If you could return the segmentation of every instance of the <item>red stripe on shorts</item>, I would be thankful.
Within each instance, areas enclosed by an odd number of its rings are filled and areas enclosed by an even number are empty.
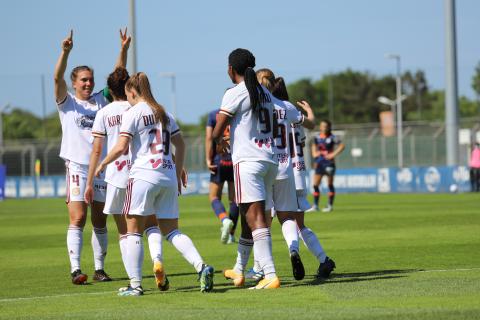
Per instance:
[[[129,213],[131,202],[131,194],[133,181],[133,177],[128,180],[127,186],[126,193],[124,201],[124,205],[123,207],[122,214],[126,215]]]

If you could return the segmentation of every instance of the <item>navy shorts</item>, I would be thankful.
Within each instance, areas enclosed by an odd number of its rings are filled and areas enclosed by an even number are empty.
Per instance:
[[[317,163],[315,169],[315,174],[318,175],[322,175],[333,176],[335,175],[336,167],[334,163]]]
[[[210,181],[211,183],[220,184],[224,183],[225,181],[229,182],[233,182],[234,180],[233,166],[230,161],[227,165],[223,164],[220,160],[220,162],[217,162],[217,166],[216,173],[210,175]]]

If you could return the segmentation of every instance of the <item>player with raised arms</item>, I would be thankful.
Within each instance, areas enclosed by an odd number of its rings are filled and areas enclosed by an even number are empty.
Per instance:
[[[296,195],[298,207],[298,211],[295,215],[295,219],[302,239],[309,250],[318,260],[320,264],[317,273],[317,277],[322,278],[327,278],[335,267],[335,262],[327,256],[315,233],[304,224],[304,212],[310,208],[310,204],[307,199],[306,172],[303,149],[305,145],[306,138],[303,126],[299,125],[292,125],[289,131],[288,138],[289,150],[295,181]],[[272,94],[280,100],[289,101],[289,95],[285,83],[281,77],[276,79],[275,84],[272,89]],[[307,110],[311,109],[307,101],[301,101],[296,103],[303,109]]]
[[[326,207],[321,210],[324,212],[331,212],[333,209],[333,205],[335,196],[334,177],[336,169],[335,158],[345,149],[345,145],[341,142],[340,138],[332,134],[332,125],[330,121],[325,119],[320,121],[320,133],[314,137],[314,141],[311,147],[312,156],[315,160],[315,172],[313,180],[313,188],[314,204],[307,212],[319,210],[320,186],[323,176],[327,175],[328,195],[328,203]]]
[[[62,138],[60,156],[65,160],[66,172],[67,197],[66,201],[69,214],[69,225],[67,233],[67,246],[71,267],[71,279],[73,284],[83,284],[87,282],[88,276],[82,272],[80,263],[83,244],[83,231],[87,216],[87,205],[84,201],[84,193],[87,179],[89,159],[92,149],[92,139],[91,131],[97,111],[109,103],[108,96],[108,89],[93,93],[95,83],[93,69],[87,66],[78,66],[73,69],[70,76],[75,94],[68,92],[64,74],[66,70],[69,55],[73,46],[73,29],[67,38],[63,40],[61,53],[55,67],[54,76],[54,92],[62,128]],[[107,250],[108,239],[106,224],[106,217],[103,213],[106,186],[103,179],[95,179],[94,184],[94,193],[91,208],[91,219],[93,227],[92,244],[94,254],[95,270],[93,279],[99,281],[111,281],[110,277],[104,272],[104,261]],[[121,49],[115,68],[126,66],[127,54],[131,38],[126,36],[126,28],[124,33],[120,29]]]
[[[256,285],[253,289],[272,289],[280,287],[280,282],[277,276],[273,259],[271,236],[264,213],[271,201],[272,188],[278,169],[278,162],[274,150],[273,131],[275,127],[274,108],[271,94],[258,83],[254,69],[255,65],[255,58],[251,52],[245,49],[236,49],[229,54],[228,61],[228,74],[235,86],[227,91],[224,95],[218,120],[213,132],[213,139],[225,149],[231,148],[234,170],[236,203],[239,204],[242,217],[242,234],[239,240],[237,262],[233,270],[225,270],[224,276],[233,280],[235,285],[244,285],[244,270],[253,246],[254,254],[265,274],[265,278]],[[223,139],[223,132],[230,123],[230,144]]]
[[[174,118],[156,101],[151,92],[149,80],[145,74],[141,72],[132,76],[127,82],[125,88],[127,99],[132,106],[128,111],[123,114],[119,137],[117,143],[96,169],[95,173],[96,177],[105,169],[108,164],[114,161],[127,151],[130,145],[132,166],[130,171],[123,211],[127,220],[127,263],[130,274],[130,286],[125,290],[118,293],[122,296],[143,296],[142,281],[143,249],[142,235],[144,231],[147,216],[155,214],[162,233],[194,268],[199,274],[201,292],[211,291],[213,287],[213,268],[205,264],[190,238],[178,230],[178,196],[181,192],[182,182],[182,175],[185,153],[185,144],[178,126]],[[164,278],[159,280],[162,285],[166,283],[166,274],[162,271]],[[175,163],[172,155],[172,143],[175,148]]]
[[[118,140],[122,120],[122,116],[130,107],[125,94],[125,85],[129,78],[128,72],[125,68],[119,67],[110,74],[107,80],[107,85],[110,93],[114,101],[98,111],[93,125],[92,132],[94,138],[92,154],[91,154],[85,194],[85,201],[90,204],[92,203],[94,194],[94,172],[101,158],[104,146],[107,152],[111,150]],[[119,235],[119,245],[122,258],[127,274],[130,274],[126,260],[126,245],[127,229],[125,216],[122,213],[130,167],[131,167],[131,156],[129,152],[122,154],[116,161],[108,165],[105,174],[105,181],[107,185],[105,206],[103,212],[108,215],[113,215]],[[159,289],[164,290],[168,289],[168,283],[161,283],[163,270],[162,259],[162,236],[155,215],[150,215],[146,223],[145,233],[148,241],[151,258],[154,264],[154,271]]]
[[[210,172],[209,197],[213,211],[220,220],[222,224],[221,231],[221,243],[234,243],[234,234],[236,226],[238,220],[239,210],[234,198],[235,196],[233,169],[231,154],[228,150],[220,150],[213,141],[212,137],[212,133],[217,122],[217,118],[220,110],[219,109],[211,111],[208,115],[208,118],[206,127],[205,146],[206,163]],[[229,213],[228,215],[221,200],[223,187],[225,182],[227,182],[228,188],[228,197],[230,204]],[[224,138],[229,139],[229,126],[224,132]]]

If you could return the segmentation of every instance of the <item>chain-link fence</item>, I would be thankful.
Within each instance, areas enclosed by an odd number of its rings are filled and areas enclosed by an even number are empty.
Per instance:
[[[397,154],[397,137],[383,137],[378,124],[359,124],[357,125],[338,125],[334,126],[334,132],[340,136],[346,147],[345,151],[337,159],[337,166],[341,168],[368,167],[396,167],[398,163]],[[33,140],[5,141],[4,146],[0,148],[0,163],[6,164],[8,176],[35,176],[35,161],[39,159],[41,164],[40,175],[55,175],[64,174],[64,161],[59,157],[60,145],[60,139],[46,141]],[[404,126],[403,148],[404,166],[435,166],[444,165],[446,160],[445,148],[445,125],[440,122],[406,122]],[[185,163],[188,171],[206,171],[205,161],[204,136],[200,135],[185,135],[187,150]],[[463,119],[460,126],[471,136],[470,141],[474,142],[480,130],[480,119]],[[471,146],[467,144],[460,144],[459,165],[468,165],[468,159]],[[307,149],[312,138],[316,131],[308,132]],[[307,157],[307,165],[312,161]],[[351,151],[356,148],[356,152]]]

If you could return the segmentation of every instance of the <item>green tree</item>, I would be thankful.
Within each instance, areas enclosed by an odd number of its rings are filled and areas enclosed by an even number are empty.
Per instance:
[[[475,68],[475,73],[472,78],[472,87],[475,92],[477,96],[477,102],[479,102],[480,104],[480,61]]]

